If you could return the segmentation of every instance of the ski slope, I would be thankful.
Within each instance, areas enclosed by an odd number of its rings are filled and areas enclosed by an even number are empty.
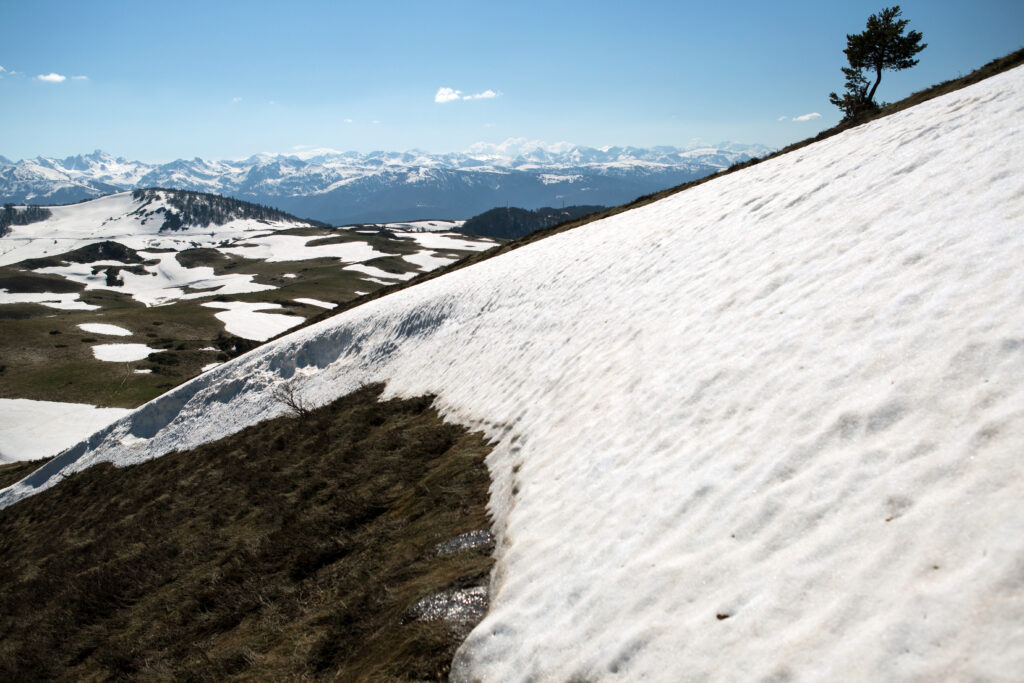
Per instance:
[[[220,437],[286,410],[272,398],[276,386],[291,385],[301,401],[326,402],[370,381],[387,381],[389,395],[435,394],[447,418],[486,430],[497,446],[489,458],[497,552],[490,611],[458,651],[453,680],[1011,680],[1024,671],[1024,203],[1024,69],[1016,70],[651,204],[541,241],[352,309],[211,370],[137,410],[0,495],[5,506],[95,462],[133,463]]]

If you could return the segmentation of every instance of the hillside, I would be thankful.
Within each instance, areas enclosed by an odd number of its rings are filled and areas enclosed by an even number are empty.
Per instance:
[[[0,240],[0,399],[36,399],[133,408],[207,369],[325,311],[493,245],[495,241],[473,239],[452,232],[461,222],[431,222],[334,228],[265,207],[213,195],[151,188],[64,206],[10,208],[9,233]],[[12,457],[13,443],[0,444],[0,461]],[[28,457],[52,456],[55,452],[29,452]],[[8,425],[0,416],[0,433]]]
[[[233,677],[281,680],[301,675],[312,679],[440,679],[448,670],[454,651],[487,602],[481,598],[475,614],[444,609],[447,594],[479,596],[492,561],[479,535],[486,527],[487,473],[482,460],[488,449],[479,436],[440,421],[428,398],[379,402],[380,387],[369,387],[303,417],[281,417],[204,447],[126,469],[94,468],[0,516],[0,674],[6,681],[107,679],[218,680]]]
[[[486,461],[493,480],[489,504],[497,539],[491,608],[455,656],[454,680],[860,679],[869,680],[1002,679],[1024,669],[1020,567],[1024,486],[1019,455],[1024,442],[1024,318],[1021,314],[1024,200],[1018,120],[1024,104],[1024,69],[1017,69],[691,188],[367,302],[246,354],[153,401],[0,493],[5,506],[46,489],[68,474],[105,461],[124,465],[210,442],[282,414],[281,391],[307,403],[325,403],[369,382],[387,382],[386,397],[434,394],[446,418],[479,429],[496,445]]]
[[[460,232],[472,235],[504,239],[515,239],[542,229],[547,228],[603,210],[604,206],[570,206],[559,209],[544,207],[533,211],[512,207],[498,207],[468,219],[460,228]]]

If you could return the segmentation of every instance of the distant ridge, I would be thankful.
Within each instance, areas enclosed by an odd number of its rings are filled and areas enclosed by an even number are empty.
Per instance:
[[[211,161],[198,158],[153,164],[114,157],[101,151],[59,159],[43,157],[0,164],[0,202],[62,204],[127,190],[156,187],[206,192],[275,207],[293,214],[307,215],[334,225],[415,220],[423,218],[464,219],[501,204],[531,208],[569,204],[615,204],[709,174],[770,151],[764,146],[729,143],[685,149],[670,147],[641,148],[623,147],[594,148],[568,145],[547,145],[521,142],[476,146],[466,153],[431,154],[417,151],[360,153],[327,151],[287,155],[255,155],[243,160]]]

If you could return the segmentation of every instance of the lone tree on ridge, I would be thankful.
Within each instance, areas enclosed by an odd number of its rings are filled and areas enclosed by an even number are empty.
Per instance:
[[[903,32],[909,20],[900,19],[902,9],[897,5],[870,16],[862,33],[847,35],[847,46],[844,51],[850,66],[841,68],[846,78],[845,91],[842,97],[833,92],[829,95],[829,101],[843,111],[845,120],[853,119],[860,113],[879,108],[873,99],[881,79],[883,70],[901,70],[909,68],[919,63],[914,57],[928,45],[920,42],[923,36],[917,31]],[[875,78],[874,84],[868,90],[868,78],[873,71]]]

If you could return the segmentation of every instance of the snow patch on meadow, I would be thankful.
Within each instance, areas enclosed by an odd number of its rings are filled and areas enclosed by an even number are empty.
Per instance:
[[[161,352],[161,349],[154,349],[149,347],[144,344],[134,344],[126,343],[124,344],[102,344],[94,345],[90,348],[95,358],[102,361],[115,362],[131,362],[141,360],[147,358],[150,354]]]
[[[225,309],[214,316],[224,323],[227,332],[236,336],[257,341],[265,341],[305,321],[304,317],[262,312],[262,311],[281,309],[281,305],[272,303],[234,302],[210,302],[201,304],[205,307],[220,309]]]
[[[12,293],[5,289],[0,289],[0,304],[37,303],[52,308],[64,310],[97,310],[99,306],[89,304],[79,299],[80,294],[76,292],[68,293]]]
[[[111,408],[98,408],[90,405],[22,399],[0,399],[0,463],[39,459],[53,456],[131,412],[127,409]]]
[[[116,325],[101,323],[83,323],[78,325],[80,329],[88,333],[115,336],[131,336],[132,332],[122,327]]]
[[[331,309],[336,308],[337,304],[316,299],[303,297],[294,299],[296,302],[327,309]]]

